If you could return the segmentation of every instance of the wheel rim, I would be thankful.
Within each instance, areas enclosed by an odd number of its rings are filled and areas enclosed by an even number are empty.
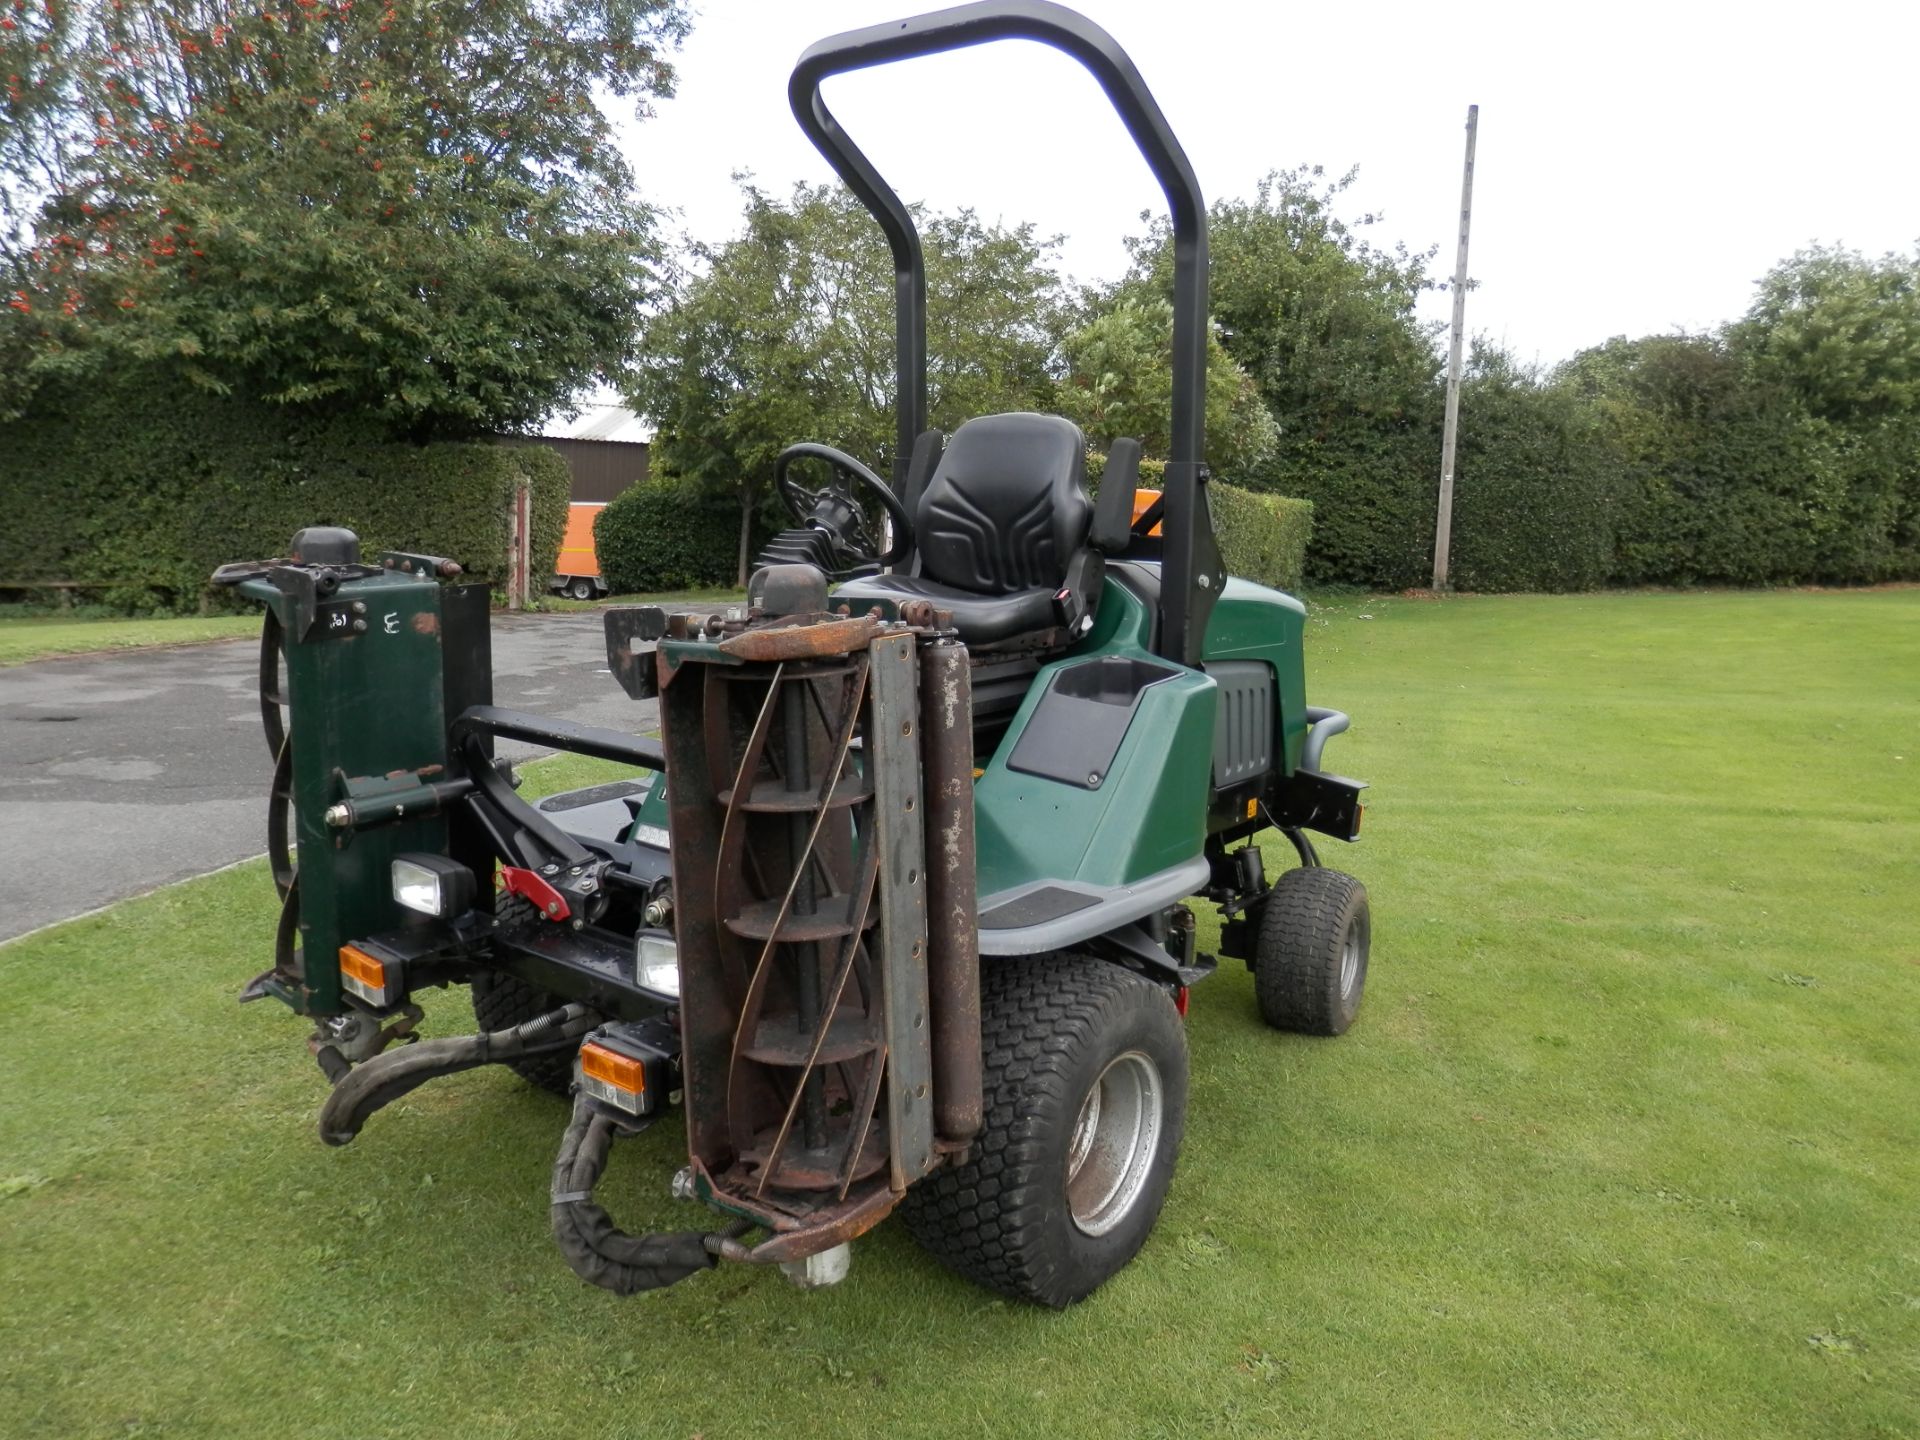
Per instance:
[[[1340,994],[1343,1001],[1351,998],[1358,983],[1364,944],[1363,928],[1360,921],[1356,920],[1348,925],[1343,941],[1340,972]]]
[[[1107,1234],[1131,1212],[1145,1188],[1154,1162],[1163,1121],[1164,1089],[1157,1066],[1144,1052],[1130,1051],[1114,1058],[1091,1088],[1082,1105],[1069,1144],[1066,1187],[1070,1215],[1081,1232],[1095,1236]]]

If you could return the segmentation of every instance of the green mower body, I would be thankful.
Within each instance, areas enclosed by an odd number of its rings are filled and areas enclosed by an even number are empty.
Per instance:
[[[1006,1294],[1054,1306],[1085,1298],[1141,1249],[1170,1186],[1186,1110],[1188,991],[1228,956],[1247,962],[1261,1014],[1277,1028],[1338,1035],[1358,1013],[1372,935],[1365,888],[1321,864],[1308,832],[1356,841],[1364,786],[1323,769],[1323,750],[1348,717],[1307,705],[1302,603],[1224,572],[1214,535],[1204,451],[1206,212],[1185,156],[1124,51],[1085,18],[1043,0],[991,0],[825,40],[802,56],[789,85],[795,117],[888,234],[896,263],[898,426],[890,483],[844,452],[806,441],[781,454],[773,476],[797,523],[763,552],[744,604],[707,616],[621,606],[605,613],[607,673],[638,703],[631,726],[597,728],[494,704],[486,591],[444,558],[391,552],[366,561],[347,530],[303,530],[284,558],[225,567],[214,578],[264,605],[261,705],[275,765],[269,846],[281,907],[273,961],[241,998],[274,997],[315,1023],[307,1044],[331,1085],[319,1126],[329,1144],[350,1142],[379,1108],[435,1076],[497,1062],[572,1100],[548,1203],[556,1241],[580,1276],[622,1294],[672,1283],[724,1259],[777,1265],[804,1287],[844,1276],[849,1242],[895,1212],[945,1264]],[[1086,438],[1063,418],[1027,413],[974,417],[948,436],[926,425],[924,274],[911,215],[825,110],[820,81],[847,70],[1016,36],[1053,44],[1094,72],[1168,194],[1175,252],[1173,409],[1162,493],[1135,516],[1140,444],[1113,442],[1097,497],[1086,487]],[[612,1142],[678,1112],[688,1154],[671,1191],[725,1218],[720,1229],[626,1236],[592,1199]],[[503,738],[625,766],[603,783],[531,803],[494,751]],[[479,1033],[419,1041],[420,998],[444,986],[470,986]],[[1265,831],[1283,835],[1301,864],[1269,879]],[[1204,951],[1195,906],[1218,910],[1219,940]],[[799,468],[825,464],[833,478],[809,489]]]

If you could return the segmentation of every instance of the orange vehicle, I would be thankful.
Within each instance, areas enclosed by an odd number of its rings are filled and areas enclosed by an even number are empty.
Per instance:
[[[1160,502],[1162,491],[1141,487],[1136,492],[1133,508],[1133,521],[1139,521],[1155,503]],[[1153,537],[1159,537],[1163,534],[1162,524],[1156,523],[1147,534]]]
[[[577,600],[586,601],[608,593],[609,588],[602,575],[595,548],[594,521],[605,506],[604,502],[575,502],[570,502],[567,523],[550,590]]]

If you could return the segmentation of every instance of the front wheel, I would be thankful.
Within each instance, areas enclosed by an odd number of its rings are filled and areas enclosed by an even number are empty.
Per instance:
[[[1363,997],[1370,954],[1370,915],[1367,892],[1357,877],[1315,865],[1281,874],[1264,902],[1254,959],[1256,997],[1264,1020],[1276,1028],[1326,1036],[1344,1034],[1356,1017]]]
[[[899,1213],[916,1240],[936,1258],[969,1280],[1018,1299],[1060,1308],[1086,1297],[1134,1258],[1154,1226],[1170,1185],[1184,1127],[1188,1082],[1187,1037],[1167,991],[1107,962],[1074,955],[990,961],[982,972],[982,1026],[985,1068],[985,1126],[965,1165],[929,1176],[908,1191]]]
[[[568,595],[577,601],[589,601],[595,598],[595,587],[591,579],[582,577],[573,579],[568,587]]]
[[[516,976],[500,971],[476,970],[470,981],[471,1004],[480,1030],[493,1031],[513,1028],[564,1006],[564,998],[539,989]],[[574,1054],[568,1049],[506,1061],[507,1066],[528,1083],[563,1098],[572,1090]]]

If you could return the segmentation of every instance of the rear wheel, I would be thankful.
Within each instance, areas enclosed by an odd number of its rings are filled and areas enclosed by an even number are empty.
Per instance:
[[[595,596],[595,588],[591,579],[580,577],[572,580],[568,587],[568,595],[577,601],[591,601]]]
[[[900,1210],[906,1226],[923,1247],[961,1276],[1012,1297],[1059,1308],[1086,1297],[1132,1260],[1154,1226],[1171,1182],[1184,1125],[1188,1080],[1187,1037],[1167,992],[1110,963],[1078,956],[1052,956],[987,963],[982,971],[982,1023],[985,1069],[985,1125],[966,1165],[931,1175],[908,1191]]]
[[[1355,1019],[1364,993],[1370,950],[1370,916],[1367,892],[1357,877],[1316,865],[1281,874],[1264,903],[1255,952],[1256,997],[1264,1020],[1276,1028],[1327,1036],[1343,1034]]]

